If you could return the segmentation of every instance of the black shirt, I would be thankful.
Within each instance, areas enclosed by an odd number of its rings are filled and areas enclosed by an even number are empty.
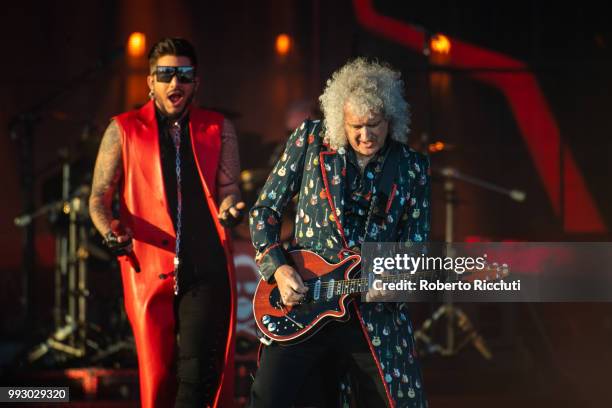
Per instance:
[[[226,276],[226,262],[222,246],[206,200],[194,156],[189,128],[189,120],[188,115],[180,121],[181,131],[180,156],[181,165],[182,213],[181,219],[182,223],[179,276],[179,288],[182,292],[196,284],[215,282],[219,279]],[[156,110],[156,114],[159,130],[159,139],[161,162],[169,213],[176,230],[177,202],[176,151],[169,129],[171,122]]]
[[[385,159],[391,143],[387,140],[383,146],[368,163],[362,172],[357,160],[357,156],[354,150],[349,146],[347,148],[347,170],[345,182],[344,197],[344,232],[349,248],[360,247],[363,242],[367,240],[365,228],[373,197],[377,193],[377,187],[383,168]]]

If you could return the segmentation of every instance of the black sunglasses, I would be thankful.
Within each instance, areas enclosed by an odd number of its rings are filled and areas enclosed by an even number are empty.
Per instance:
[[[176,75],[178,82],[183,83],[191,83],[195,82],[195,67],[191,66],[157,66],[154,72],[158,81],[163,83],[167,83],[171,82],[172,78]]]

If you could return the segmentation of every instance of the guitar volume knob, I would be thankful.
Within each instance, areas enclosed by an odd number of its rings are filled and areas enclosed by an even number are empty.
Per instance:
[[[268,315],[264,315],[262,318],[262,322],[264,325],[268,325],[270,322],[270,316]]]
[[[277,327],[275,323],[269,323],[267,326],[267,327],[270,332],[274,332],[275,331]]]

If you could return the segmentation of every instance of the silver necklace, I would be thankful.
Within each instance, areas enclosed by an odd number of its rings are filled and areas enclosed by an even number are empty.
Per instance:
[[[174,266],[174,272],[173,276],[174,280],[174,294],[178,295],[179,290],[178,277],[180,260],[179,256],[180,252],[182,221],[182,200],[181,177],[181,163],[180,154],[181,132],[180,122],[176,121],[170,125],[170,134],[173,140],[176,154],[175,162],[176,166],[175,169],[176,173],[177,195],[176,233],[175,254],[173,262]]]

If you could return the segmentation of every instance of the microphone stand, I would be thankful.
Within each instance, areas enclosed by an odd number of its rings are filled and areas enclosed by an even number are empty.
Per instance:
[[[490,360],[493,356],[484,339],[476,330],[466,313],[458,307],[454,306],[451,293],[445,292],[445,301],[422,325],[415,333],[415,339],[423,341],[429,353],[439,353],[443,356],[454,356],[467,345],[471,343],[485,359]],[[453,256],[451,247],[454,237],[454,211],[456,203],[455,185],[454,181],[459,180],[492,191],[505,195],[518,202],[523,202],[526,197],[525,192],[518,190],[510,190],[472,176],[466,175],[451,167],[439,168],[432,167],[432,171],[444,177],[445,207],[445,241],[449,255]],[[445,344],[435,343],[430,333],[435,323],[444,317],[446,318]],[[465,337],[458,342],[457,327]]]

